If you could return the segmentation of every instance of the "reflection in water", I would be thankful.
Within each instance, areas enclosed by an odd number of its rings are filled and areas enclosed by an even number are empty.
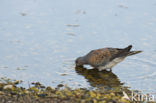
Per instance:
[[[90,84],[91,86],[96,87],[103,87],[107,89],[115,89],[117,86],[117,88],[121,88],[123,85],[123,83],[121,83],[117,76],[113,73],[109,71],[99,71],[96,69],[88,69],[81,67],[75,67],[76,72],[80,75],[84,76]]]

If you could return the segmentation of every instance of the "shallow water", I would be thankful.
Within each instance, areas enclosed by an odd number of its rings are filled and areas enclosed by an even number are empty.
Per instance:
[[[156,93],[156,45],[156,12],[154,11],[156,8],[156,0],[140,0],[136,1],[132,0],[111,0],[107,1],[101,0],[79,0],[75,1],[71,0],[64,0],[60,1],[52,0],[16,0],[12,1],[6,0],[1,0],[0,3],[0,71],[0,77],[5,77],[24,81],[23,85],[27,86],[28,82],[38,81],[46,85],[55,86],[60,83],[64,83],[75,88],[76,87],[95,87],[95,85],[113,84],[109,82],[100,82],[96,83],[96,79],[102,81],[107,76],[121,85],[125,83],[124,85],[129,86],[133,89]],[[86,74],[76,72],[74,66],[74,60],[78,57],[84,55],[93,49],[108,47],[125,47],[130,44],[134,45],[133,50],[143,50],[143,53],[129,57],[124,61],[113,68],[113,74],[109,74],[117,77],[113,78],[101,73],[99,74],[105,76],[100,78],[98,73],[95,77],[89,69]],[[91,79],[87,77],[89,75]]]

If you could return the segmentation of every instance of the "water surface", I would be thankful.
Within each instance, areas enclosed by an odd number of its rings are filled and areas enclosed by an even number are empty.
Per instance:
[[[28,82],[38,81],[46,85],[56,86],[57,84],[62,83],[67,84],[72,87],[94,87],[98,85],[112,85],[112,82],[105,82],[101,80],[114,80],[115,84],[122,85],[130,86],[133,89],[156,93],[156,45],[156,12],[154,11],[156,8],[156,0],[106,0],[73,0],[33,0],[1,0],[0,3],[0,77],[5,77],[24,81],[23,85],[27,86]],[[84,55],[93,49],[108,47],[125,47],[130,44],[134,45],[133,50],[143,50],[143,53],[129,57],[124,61],[113,68],[113,74],[107,75],[107,73],[100,73],[96,71],[88,70],[84,69],[87,73],[80,69],[81,73],[75,70],[74,60],[78,57]],[[97,83],[96,79],[102,81]]]

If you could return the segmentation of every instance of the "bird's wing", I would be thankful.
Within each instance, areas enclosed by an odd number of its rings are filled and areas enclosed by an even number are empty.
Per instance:
[[[105,48],[94,50],[93,50],[86,55],[86,56],[88,63],[89,64],[95,67],[97,66],[101,66],[106,64],[116,58],[121,57],[127,55],[129,51],[131,48],[131,46],[127,46],[129,47],[123,49],[115,48]]]
[[[110,58],[111,58],[111,54],[109,49],[107,48],[103,48],[101,49],[93,50],[86,55],[86,56],[88,63],[89,64],[95,67],[97,66],[104,65],[108,62],[109,62]]]
[[[122,49],[116,48],[109,48],[109,51],[111,55],[110,61],[111,61],[116,58],[123,57],[129,56],[127,55],[129,54],[132,47],[132,45],[130,45],[127,47]]]

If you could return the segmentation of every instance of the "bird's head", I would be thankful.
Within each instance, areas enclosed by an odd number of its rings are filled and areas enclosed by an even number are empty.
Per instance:
[[[82,67],[84,63],[84,61],[83,57],[80,57],[76,59],[75,62],[76,66],[78,67]]]

